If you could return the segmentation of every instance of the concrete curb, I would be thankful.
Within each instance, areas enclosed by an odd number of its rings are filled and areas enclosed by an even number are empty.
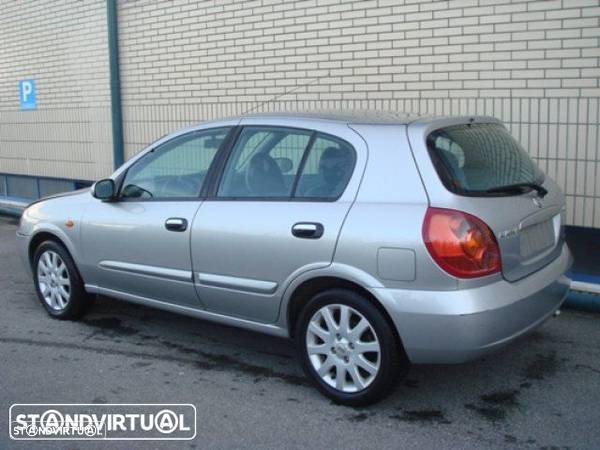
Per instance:
[[[18,208],[10,207],[0,204],[0,215],[6,215],[8,216],[20,218],[21,215],[23,210]]]
[[[565,307],[589,312],[600,312],[600,276],[591,275],[574,272],[567,274],[572,279],[571,286],[571,290],[564,304]]]
[[[0,199],[0,214],[9,215],[15,217],[20,217],[23,211],[27,206],[28,204],[24,202],[7,199]]]

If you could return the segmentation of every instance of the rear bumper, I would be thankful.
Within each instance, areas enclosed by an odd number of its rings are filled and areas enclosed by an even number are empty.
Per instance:
[[[468,361],[496,350],[537,328],[560,307],[568,293],[570,281],[564,274],[573,262],[568,248],[565,244],[560,256],[539,271],[523,279],[513,283],[503,280],[484,286],[472,289],[443,292],[437,291],[412,291],[388,289],[374,289],[373,293],[381,299],[396,325],[409,359],[414,363],[458,363]]]

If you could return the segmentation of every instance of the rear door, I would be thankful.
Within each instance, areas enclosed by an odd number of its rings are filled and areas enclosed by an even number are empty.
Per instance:
[[[338,235],[345,217],[354,199],[366,159],[366,148],[357,134],[344,125],[310,124],[282,120],[276,123],[259,118],[241,120],[242,128],[223,165],[222,175],[212,194],[200,207],[192,228],[192,260],[198,295],[207,309],[217,313],[265,322],[273,322],[277,319],[281,298],[289,281],[304,271],[329,265],[332,259]]]
[[[481,218],[494,232],[501,251],[503,275],[508,281],[515,281],[534,272],[550,262],[560,254],[564,240],[563,226],[564,220],[564,196],[555,182],[542,173],[528,155],[501,123],[492,118],[476,117],[439,120],[419,120],[409,125],[408,130],[410,142],[427,190],[431,206],[461,210]],[[541,189],[527,185],[539,185]]]

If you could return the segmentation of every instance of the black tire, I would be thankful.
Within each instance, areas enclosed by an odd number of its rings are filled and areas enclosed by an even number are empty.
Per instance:
[[[62,245],[52,240],[48,240],[40,244],[37,248],[34,255],[32,267],[34,283],[38,298],[50,316],[57,319],[66,320],[74,320],[80,318],[85,312],[91,302],[89,296],[85,290],[83,282],[75,264],[67,249]],[[41,257],[48,252],[52,252],[58,255],[63,262],[70,282],[68,299],[65,306],[59,309],[54,309],[45,299],[40,289],[40,285],[38,275],[38,267]]]
[[[330,289],[319,293],[309,300],[301,312],[295,327],[295,338],[299,358],[305,372],[320,392],[331,399],[336,403],[351,406],[363,406],[375,403],[389,394],[398,383],[408,372],[409,363],[401,343],[388,320],[380,310],[370,301],[363,296],[353,291],[345,289]],[[307,334],[311,319],[322,308],[329,305],[345,305],[353,309],[366,318],[375,333],[379,345],[380,351],[378,359],[379,367],[374,378],[366,387],[356,392],[344,392],[329,384],[318,374],[309,357],[307,346]],[[335,356],[333,354],[326,356],[318,356],[324,361]],[[349,376],[346,372],[342,369],[344,377]],[[337,365],[333,372],[337,376]],[[339,353],[334,353],[337,358]]]

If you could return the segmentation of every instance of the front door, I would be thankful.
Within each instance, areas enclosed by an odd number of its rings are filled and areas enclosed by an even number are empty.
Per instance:
[[[82,245],[84,264],[88,271],[87,282],[102,288],[157,300],[191,306],[200,306],[193,284],[190,248],[191,225],[201,203],[200,193],[209,168],[228,131],[227,127],[192,132],[174,138],[149,151],[127,170],[122,183],[118,199],[111,202],[94,201],[85,212],[82,229]]]
[[[365,150],[359,136],[347,127],[330,128],[340,133],[335,134],[281,126],[260,125],[247,119],[229,155],[220,181],[213,195],[202,204],[194,221],[192,232],[192,257],[198,294],[205,307],[214,312],[264,322],[274,322],[277,318],[283,292],[291,279],[304,271],[326,266],[331,263],[339,231],[354,198],[364,163]]]

